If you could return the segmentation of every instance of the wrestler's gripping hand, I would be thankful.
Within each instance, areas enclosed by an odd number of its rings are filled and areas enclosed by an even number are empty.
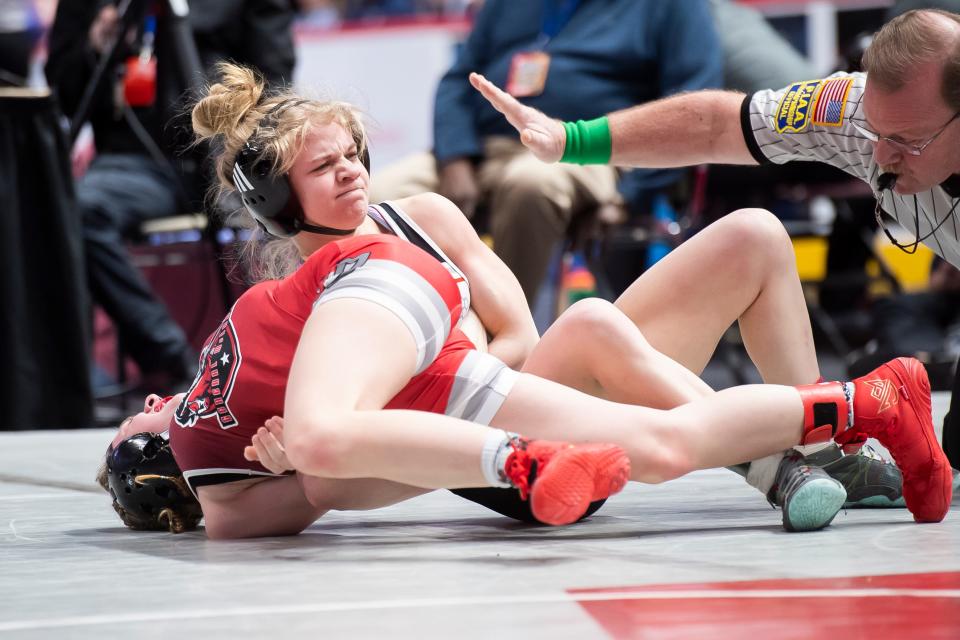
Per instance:
[[[508,121],[520,134],[521,142],[540,160],[549,163],[558,162],[563,155],[566,139],[565,129],[560,121],[550,118],[538,110],[524,105],[479,74],[471,73],[469,77],[471,85],[487,99],[495,109],[504,115]]]
[[[287,458],[283,444],[283,418],[275,416],[265,422],[252,437],[252,444],[244,449],[244,458],[251,461],[259,461],[266,469],[275,474],[281,474],[294,469]]]

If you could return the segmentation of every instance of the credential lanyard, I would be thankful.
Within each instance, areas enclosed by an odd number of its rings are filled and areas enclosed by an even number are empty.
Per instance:
[[[544,45],[557,35],[566,25],[570,20],[583,0],[543,0],[543,19],[539,41],[541,45]]]

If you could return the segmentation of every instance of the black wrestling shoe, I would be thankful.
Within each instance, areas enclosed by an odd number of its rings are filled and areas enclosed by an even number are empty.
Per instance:
[[[902,490],[902,474],[893,462],[884,458],[868,444],[863,444],[856,453],[845,454],[841,448],[835,445],[831,445],[819,452],[806,456],[805,461],[809,464],[823,468],[831,477],[839,481],[844,487],[847,493],[847,501],[843,504],[843,508],[905,508],[905,503]]]

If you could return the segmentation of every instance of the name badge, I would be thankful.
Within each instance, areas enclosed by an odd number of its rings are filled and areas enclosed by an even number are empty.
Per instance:
[[[531,97],[539,95],[543,92],[547,77],[550,61],[550,55],[541,51],[519,52],[513,56],[506,85],[506,91],[515,98]]]

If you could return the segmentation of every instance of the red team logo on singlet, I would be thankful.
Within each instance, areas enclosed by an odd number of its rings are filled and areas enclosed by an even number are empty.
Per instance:
[[[237,419],[229,408],[229,399],[241,361],[240,346],[229,314],[204,348],[200,358],[201,366],[197,376],[175,413],[175,422],[182,427],[192,427],[201,419],[216,417],[221,428],[228,429],[238,425]]]

